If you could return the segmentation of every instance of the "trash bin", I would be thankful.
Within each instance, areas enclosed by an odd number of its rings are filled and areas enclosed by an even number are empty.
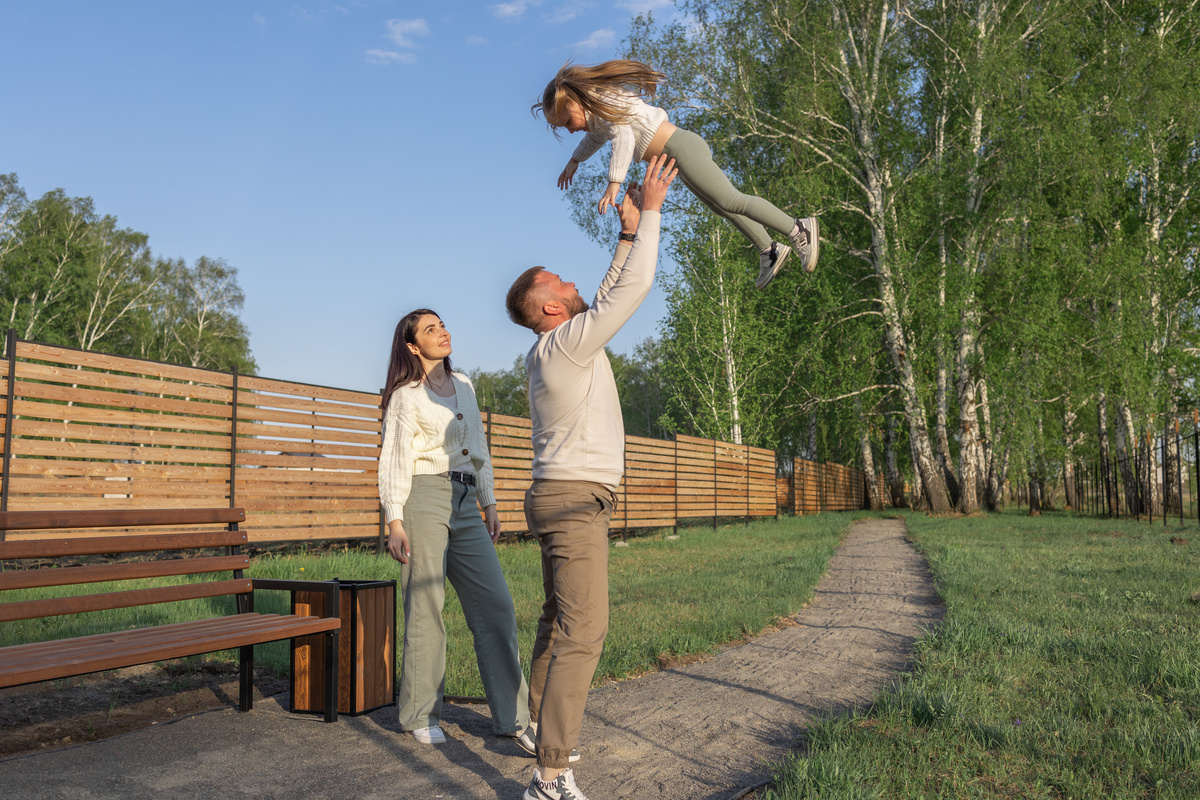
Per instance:
[[[339,613],[340,619],[338,713],[354,716],[363,714],[394,702],[396,673],[396,581],[343,581],[335,579],[339,585]],[[291,712],[324,713],[324,637],[317,635],[292,639],[291,680]],[[324,614],[325,595],[317,592],[293,591],[291,597],[292,614],[320,616]]]

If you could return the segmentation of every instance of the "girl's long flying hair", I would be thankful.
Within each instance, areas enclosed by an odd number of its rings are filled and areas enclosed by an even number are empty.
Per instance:
[[[573,100],[587,112],[612,123],[620,124],[626,120],[628,112],[622,104],[613,101],[612,94],[617,91],[631,91],[638,96],[653,97],[659,85],[665,82],[665,75],[646,64],[634,60],[618,59],[591,66],[566,63],[546,86],[541,100],[530,108],[535,116],[540,112],[557,137],[557,129],[566,125],[566,101]]]

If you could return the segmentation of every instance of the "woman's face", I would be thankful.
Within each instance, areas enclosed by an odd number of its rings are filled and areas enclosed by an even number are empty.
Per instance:
[[[585,110],[578,103],[571,99],[567,99],[564,109],[566,119],[564,126],[572,133],[578,132],[587,129],[587,122]]]
[[[425,314],[420,317],[414,335],[415,341],[408,345],[412,353],[427,362],[438,362],[451,354],[451,337],[444,324],[438,316],[431,314]]]

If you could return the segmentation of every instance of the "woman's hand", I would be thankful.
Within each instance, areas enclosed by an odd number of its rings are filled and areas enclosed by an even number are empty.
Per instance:
[[[493,543],[498,540],[500,533],[500,522],[495,503],[487,506],[483,509],[485,526]]]
[[[579,164],[573,157],[568,162],[558,179],[557,185],[560,190],[565,190],[571,185],[574,176]]]
[[[410,544],[401,520],[393,520],[388,526],[388,535],[387,546],[389,555],[402,564],[407,564],[411,556]]]
[[[610,182],[605,192],[600,199],[598,205],[598,210],[601,215],[605,214],[607,207],[617,207],[617,198],[620,188],[620,184],[616,182]]]

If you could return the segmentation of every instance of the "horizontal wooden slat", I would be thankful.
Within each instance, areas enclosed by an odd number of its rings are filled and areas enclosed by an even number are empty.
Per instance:
[[[239,415],[238,434],[250,438],[256,437],[267,439],[293,439],[346,444],[359,444],[379,446],[381,442],[381,433],[360,433],[339,429],[326,429],[307,426],[298,426],[274,425],[261,422],[245,422]]]
[[[230,580],[98,594],[25,601],[0,604],[0,622],[55,616],[68,614],[130,607],[251,592],[251,585],[249,579]]]
[[[90,527],[133,527],[177,524],[236,523],[245,521],[245,511],[241,508],[204,508],[183,510],[175,509],[154,509],[82,512],[78,511],[12,511],[0,512],[0,530],[21,530]]]
[[[73,536],[65,538],[57,531],[52,535],[45,535],[36,539],[9,539],[0,543],[0,559],[39,558],[49,558],[116,553],[128,553],[233,546],[247,544],[247,535],[245,531],[196,531],[184,533],[111,535]]]
[[[146,411],[221,418],[229,418],[232,413],[229,404],[169,399],[156,396],[130,394],[121,392],[83,389],[20,381],[19,375],[15,385],[17,397],[110,407],[121,409],[137,409]]]
[[[379,526],[377,521],[370,525],[324,526],[316,527],[278,528],[265,528],[248,532],[252,544],[259,543],[370,538],[378,537]]]
[[[54,586],[62,586],[104,582],[229,571],[249,568],[249,557],[244,555],[159,560],[46,569],[36,569],[0,572],[0,590],[25,589]]]
[[[229,438],[227,434],[187,433],[149,429],[48,422],[43,422],[21,419],[14,422],[14,435],[25,437],[51,437],[55,440],[82,440],[106,445],[199,448],[228,450]],[[39,454],[24,446],[21,451],[30,455]]]
[[[239,383],[238,406],[247,406],[305,412],[324,415],[381,419],[381,411],[377,408],[318,400],[313,400],[287,395],[273,395],[244,391]]]
[[[168,429],[190,432],[209,432],[229,436],[232,425],[228,419],[160,413],[150,413],[135,410],[125,411],[108,408],[94,408],[37,401],[19,400],[14,405],[15,413],[18,417],[51,420]]]
[[[232,386],[232,376],[228,373],[143,360],[27,342],[18,342],[16,354],[18,359],[27,359],[69,364],[177,380],[228,386]]]
[[[227,387],[209,386],[197,383],[145,378],[114,373],[30,363],[22,363],[18,371],[21,379],[42,381],[77,386],[83,386],[149,395],[164,395],[174,397],[229,403],[232,397],[231,389]]]
[[[381,395],[373,393],[285,381],[255,376],[239,376],[239,391],[265,392],[323,399],[336,402],[370,406],[377,413],[381,413],[379,407]]]
[[[217,619],[91,636],[42,644],[26,645],[0,650],[0,686],[11,686],[117,668],[321,633],[340,628],[341,622],[336,618],[285,616],[270,614],[237,614]]]

